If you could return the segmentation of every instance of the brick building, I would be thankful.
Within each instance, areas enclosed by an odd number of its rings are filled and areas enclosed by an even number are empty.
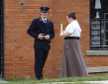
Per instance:
[[[1,10],[0,19],[0,70],[1,76],[7,78],[5,79],[20,78],[29,78],[27,77],[33,78],[34,76],[34,62],[33,39],[28,35],[27,34],[27,30],[33,18],[38,17],[39,13],[39,7],[42,5],[47,5],[51,8],[50,12],[49,17],[54,23],[56,36],[52,43],[52,47],[49,54],[46,64],[44,68],[44,76],[50,78],[59,77],[61,63],[62,59],[63,47],[63,38],[59,37],[60,24],[63,23],[65,26],[67,23],[65,17],[67,13],[71,10],[72,10],[76,11],[77,15],[77,17],[81,25],[82,29],[81,44],[81,48],[84,55],[85,60],[88,67],[93,67],[108,66],[108,54],[107,50],[108,44],[108,28],[107,30],[108,22],[108,1],[106,0],[57,0],[59,1],[53,0],[0,0],[0,12]]]

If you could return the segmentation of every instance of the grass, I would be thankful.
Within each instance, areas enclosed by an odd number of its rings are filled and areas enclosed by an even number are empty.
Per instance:
[[[13,80],[7,81],[9,82],[5,84],[47,84],[45,83],[50,84],[71,84],[73,83],[58,83],[61,82],[76,82],[74,84],[84,84],[83,81],[95,81],[99,80],[97,81],[102,80],[108,80],[108,75],[104,75],[106,76],[102,75],[104,76],[99,75],[101,76],[96,76],[82,77],[77,77],[63,78],[53,79],[49,79],[39,80],[41,81],[37,80],[30,79],[18,80]],[[54,82],[59,82],[57,83],[52,83]],[[87,83],[86,82],[86,84],[87,84]]]

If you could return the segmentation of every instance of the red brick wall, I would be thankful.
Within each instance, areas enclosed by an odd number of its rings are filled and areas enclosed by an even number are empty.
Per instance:
[[[33,39],[29,36],[28,36],[26,32],[33,18],[37,17],[39,14],[39,9],[38,9],[41,5],[46,4],[51,8],[49,16],[50,19],[52,19],[55,25],[55,30],[56,36],[52,43],[52,47],[49,54],[46,64],[44,68],[44,76],[47,77],[58,77],[60,72],[60,68],[62,59],[63,49],[63,38],[59,37],[59,27],[60,23],[63,23],[65,26],[67,23],[65,17],[68,11],[72,10],[76,11],[78,19],[81,24],[82,29],[81,46],[82,51],[84,52],[89,49],[89,7],[89,0],[80,0],[80,3],[79,0],[57,0],[59,1],[54,0],[3,0],[5,1],[4,5],[5,3],[5,77],[9,79],[12,78],[19,78],[34,77],[34,67],[33,69],[34,63],[34,58],[33,43]],[[94,66],[95,64],[90,64],[91,62],[95,62],[93,61],[89,61],[93,58],[86,58],[86,61],[88,65],[92,66],[92,65]],[[22,2],[25,4],[21,5],[23,3],[20,1],[24,1]],[[103,59],[104,61],[104,56]],[[94,57],[93,59],[95,59]],[[97,61],[97,58],[96,59]]]
[[[92,67],[107,66],[108,66],[108,56],[104,56],[103,54],[103,56],[101,55],[99,56],[85,56],[85,59],[87,66]]]

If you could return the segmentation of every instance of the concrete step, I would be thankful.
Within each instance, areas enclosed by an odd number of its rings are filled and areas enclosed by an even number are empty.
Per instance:
[[[87,68],[88,72],[88,73],[92,73],[101,72],[108,72],[108,66],[100,66],[98,67],[89,67]]]
[[[0,84],[5,84],[9,82],[5,80],[0,77]]]

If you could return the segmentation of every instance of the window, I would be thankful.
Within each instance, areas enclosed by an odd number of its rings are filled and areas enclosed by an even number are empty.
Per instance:
[[[91,24],[90,31],[91,31],[90,36],[91,39],[90,42],[91,40],[90,44],[90,48],[93,50],[97,50],[108,49],[108,0],[90,0],[91,2],[90,7],[91,5],[90,10],[90,26]]]

